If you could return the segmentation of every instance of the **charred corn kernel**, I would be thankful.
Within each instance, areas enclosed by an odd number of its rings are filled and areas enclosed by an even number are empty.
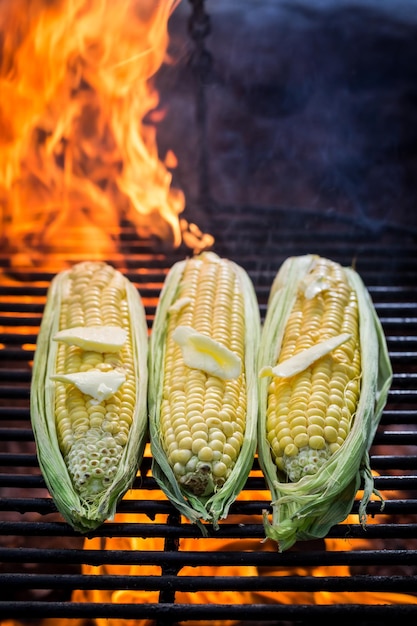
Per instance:
[[[108,264],[99,262],[82,262],[56,275],[49,288],[34,359],[31,393],[31,418],[36,441],[38,458],[45,480],[58,508],[64,517],[77,531],[87,532],[113,516],[118,502],[130,486],[141,460],[147,433],[147,329],[144,309],[138,291],[120,272]]]
[[[219,519],[226,516],[230,505],[239,493],[251,468],[256,447],[257,391],[255,363],[260,334],[259,311],[253,286],[246,272],[230,261],[208,252],[173,265],[165,281],[151,334],[149,399],[151,444],[153,455],[153,474],[163,490],[184,515],[193,521],[209,520],[216,526]],[[177,451],[175,457],[170,451],[172,437]],[[188,455],[180,456],[185,449]]]
[[[386,400],[392,377],[392,372],[383,331],[368,293],[357,273],[330,260],[313,255],[288,259],[278,273],[272,286],[261,341],[259,357],[259,391],[260,409],[258,438],[260,463],[273,497],[273,518],[271,524],[265,515],[265,533],[277,540],[281,549],[287,549],[299,538],[323,537],[332,523],[340,521],[348,514],[361,476],[366,480],[365,496],[360,507],[361,520],[366,519],[366,506],[373,490],[373,481],[369,466],[368,449]],[[339,497],[342,503],[335,505]]]

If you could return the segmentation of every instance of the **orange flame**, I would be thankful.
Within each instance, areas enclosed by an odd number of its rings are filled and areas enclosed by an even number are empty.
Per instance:
[[[204,604],[241,604],[344,605],[353,604],[374,605],[417,604],[417,596],[411,594],[367,591],[364,583],[365,590],[356,592],[319,590],[315,591],[251,591],[199,590],[195,592],[179,591],[175,592],[175,602],[183,605]],[[288,567],[279,566],[279,557],[276,566],[235,565],[231,566],[183,566],[177,576],[189,576],[201,583],[204,577],[228,576],[233,577],[280,576],[349,577],[351,573],[348,564]],[[273,552],[277,554],[276,544],[249,537],[245,539],[242,529],[242,538],[236,539],[181,537],[178,550],[185,552]],[[71,601],[93,603],[132,604],[159,603],[159,591],[132,589],[99,589],[73,590]],[[154,551],[164,553],[165,543],[163,536],[156,537],[146,536],[146,529],[143,537],[138,536],[114,537],[110,536],[86,538],[83,545],[86,550],[125,551],[145,552]],[[95,566],[84,563],[81,574],[93,576],[117,576],[160,577],[162,573],[160,565],[106,564]],[[49,626],[57,623],[62,626],[152,626],[155,622],[145,619],[97,618],[82,619],[62,618],[53,620],[49,618],[42,619],[41,626]],[[370,549],[370,542],[366,539],[350,539],[347,532],[345,539],[324,538],[324,547],[327,552]],[[139,501],[167,501],[161,490],[131,489],[124,498]],[[118,524],[149,524],[149,519],[144,513],[117,513],[114,521]],[[270,503],[270,493],[266,491],[244,489],[238,497],[238,501],[261,502]],[[235,525],[262,525],[262,515],[244,516],[230,514],[225,523]],[[209,622],[214,626],[237,626],[238,620],[220,619]],[[151,523],[164,525],[167,521],[167,515],[161,513],[152,517]],[[2,620],[0,616],[0,626],[25,626],[16,620]],[[358,523],[357,514],[350,514],[344,523],[354,525]],[[185,620],[178,623],[185,626],[199,626],[200,621]],[[384,492],[384,499],[398,499],[396,492]],[[368,524],[379,524],[383,515],[376,518],[369,517]],[[259,478],[262,472],[253,469],[250,476]],[[300,542],[298,550],[308,550],[312,548]],[[363,495],[360,490],[356,496],[359,501]],[[148,444],[146,454],[150,453]],[[184,518],[181,523],[188,524]]]
[[[115,250],[122,222],[132,224],[139,237],[156,237],[177,246],[183,241],[179,217],[185,205],[183,192],[171,187],[172,175],[168,168],[175,166],[174,154],[169,154],[165,163],[158,158],[155,121],[161,114],[157,110],[159,97],[152,80],[163,63],[167,61],[168,19],[181,0],[119,0],[15,0],[0,3],[0,30],[2,45],[0,60],[0,81],[2,97],[0,101],[0,239],[10,251],[72,252],[85,249],[91,257]]]
[[[183,604],[294,604],[320,605],[343,604],[417,604],[417,597],[408,594],[381,592],[364,592],[295,591],[281,592],[261,591],[219,591],[175,592],[175,602]],[[348,565],[299,567],[287,568],[283,567],[241,566],[183,566],[178,575],[199,578],[206,576],[257,576],[261,575],[276,576],[351,576]],[[187,552],[238,551],[260,552],[265,551],[278,552],[274,542],[262,542],[258,539],[241,539],[233,540],[210,538],[185,538],[180,539],[179,550]],[[132,590],[100,590],[88,591],[75,590],[72,597],[75,602],[138,603],[158,603],[159,592]],[[164,551],[164,538],[116,537],[102,538],[85,539],[85,549],[109,550]],[[154,565],[109,565],[97,566],[83,565],[83,573],[91,575],[161,576],[161,567]],[[367,549],[367,540],[349,540],[325,538],[325,550]],[[96,618],[93,623],[97,626],[151,626],[151,621],[112,618],[104,619]],[[263,501],[269,502],[270,492],[243,490],[237,500]],[[133,490],[127,494],[127,498],[139,499],[166,500],[161,491],[152,492]],[[149,523],[147,517],[142,514],[117,514],[115,522]],[[261,516],[245,517],[229,515],[227,524],[262,524]],[[234,620],[212,620],[213,626],[234,626],[238,623]],[[167,517],[159,514],[151,523],[164,523]],[[357,516],[351,514],[344,523],[357,523]],[[187,621],[183,625],[197,626],[200,622]]]

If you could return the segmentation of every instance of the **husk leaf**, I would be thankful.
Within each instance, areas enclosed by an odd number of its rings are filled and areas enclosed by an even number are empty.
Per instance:
[[[54,412],[55,383],[49,377],[55,373],[55,359],[57,351],[57,342],[52,339],[58,330],[62,294],[66,291],[70,270],[65,270],[54,277],[49,287],[34,358],[31,387],[31,421],[36,444],[38,461],[44,480],[58,510],[69,524],[78,532],[85,533],[93,530],[102,524],[105,520],[113,518],[119,501],[131,486],[141,462],[148,434],[147,411],[147,364],[148,342],[146,317],[140,296],[135,286],[126,279],[126,288],[131,318],[131,332],[137,373],[136,405],[128,441],[113,481],[106,490],[87,502],[78,495],[74,488],[58,443]]]
[[[162,289],[151,332],[149,356],[149,386],[148,401],[150,421],[150,436],[152,455],[152,474],[159,486],[174,506],[189,520],[199,526],[203,534],[208,534],[203,522],[211,523],[216,529],[220,519],[226,518],[230,507],[242,489],[252,468],[256,447],[257,421],[257,383],[256,358],[260,337],[260,316],[256,296],[252,282],[244,269],[231,261],[224,260],[231,264],[239,279],[244,297],[246,322],[245,327],[246,352],[244,365],[246,373],[247,395],[247,415],[246,430],[240,454],[230,476],[219,490],[210,496],[197,496],[179,486],[161,444],[159,423],[163,377],[168,312],[174,302],[187,260],[183,260],[173,265],[166,278]]]
[[[352,428],[343,446],[333,454],[314,476],[305,476],[295,483],[286,482],[285,476],[279,473],[271,456],[269,444],[266,438],[266,411],[268,378],[259,378],[259,408],[258,451],[260,464],[271,493],[272,522],[264,511],[264,525],[266,536],[278,542],[279,551],[288,550],[297,540],[307,540],[325,537],[332,526],[344,520],[350,512],[358,490],[363,480],[364,492],[359,507],[360,524],[366,525],[366,509],[371,496],[375,494],[382,499],[374,487],[368,453],[384,407],[392,380],[392,370],[384,333],[370,296],[359,275],[352,268],[344,268],[348,279],[357,294],[359,306],[362,371],[360,399]],[[284,330],[300,284],[311,265],[318,258],[315,254],[288,258],[278,273],[273,283],[262,333],[258,369],[275,362],[280,349]]]

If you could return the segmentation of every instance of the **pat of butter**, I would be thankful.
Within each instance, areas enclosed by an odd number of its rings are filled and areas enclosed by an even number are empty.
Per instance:
[[[74,345],[86,350],[96,351],[101,353],[108,352],[117,352],[122,348],[126,341],[127,337],[127,331],[121,327],[115,326],[88,326],[84,327],[80,326],[78,327],[68,328],[57,332],[53,338],[56,341],[63,342],[69,345]]]
[[[240,375],[242,366],[240,358],[233,352],[220,343],[188,326],[178,326],[173,333],[172,338],[181,348],[184,361],[187,366],[195,369],[199,369],[207,373],[226,380],[236,378]]]
[[[92,370],[84,372],[79,372],[63,375],[57,374],[50,377],[52,380],[74,385],[83,393],[90,396],[99,402],[107,399],[112,395],[117,392],[120,387],[126,380],[126,374],[119,370],[113,370],[104,372],[96,370]]]
[[[327,281],[325,277],[319,277],[313,280],[307,280],[302,284],[301,288],[303,292],[306,299],[310,300],[319,294],[330,289],[330,285],[328,281]]]
[[[274,376],[282,378],[289,378],[304,371],[319,359],[329,354],[338,347],[353,337],[347,333],[343,333],[330,338],[312,346],[302,351],[280,363],[274,367],[270,366],[264,366],[259,373],[260,377]]]

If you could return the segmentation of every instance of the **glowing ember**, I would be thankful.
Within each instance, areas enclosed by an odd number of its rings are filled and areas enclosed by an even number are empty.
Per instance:
[[[88,251],[90,258],[116,250],[122,223],[130,223],[140,237],[157,237],[177,247],[182,241],[182,230],[189,231],[189,225],[180,223],[179,217],[185,206],[183,193],[171,187],[172,177],[170,170],[176,165],[175,154],[169,153],[163,163],[158,156],[155,124],[162,115],[157,109],[159,96],[152,84],[153,76],[167,59],[168,19],[181,0],[119,0],[16,0],[0,3],[0,30],[2,46],[0,58],[0,202],[3,248],[17,254]],[[191,228],[193,248],[212,242]]]

